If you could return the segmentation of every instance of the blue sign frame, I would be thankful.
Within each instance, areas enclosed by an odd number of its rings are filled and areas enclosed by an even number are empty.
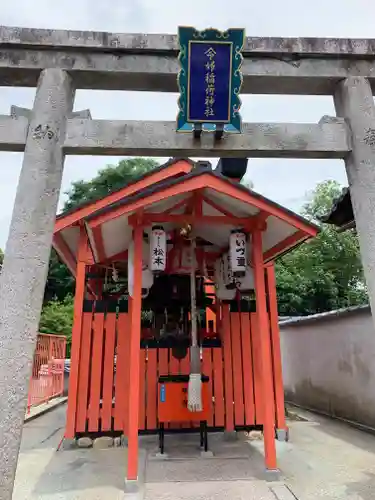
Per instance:
[[[241,133],[241,123],[240,113],[241,101],[239,95],[242,84],[242,77],[241,68],[243,59],[242,53],[245,37],[244,29],[230,29],[224,32],[211,28],[203,31],[199,31],[191,27],[178,27],[178,34],[180,49],[179,57],[180,69],[178,77],[178,83],[180,94],[178,101],[179,110],[177,118],[177,132],[189,132],[194,130],[195,125],[200,124],[203,130],[215,132],[218,124],[222,126],[225,132]]]

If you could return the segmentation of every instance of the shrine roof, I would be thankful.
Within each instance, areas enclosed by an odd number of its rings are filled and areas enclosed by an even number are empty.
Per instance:
[[[341,195],[333,200],[331,208],[329,212],[320,218],[320,221],[327,224],[333,225],[337,227],[339,231],[343,231],[347,229],[355,228],[355,221],[351,199],[350,191],[348,187],[342,189]]]
[[[113,197],[125,190],[128,190],[132,186],[143,180],[149,179],[148,178],[166,170],[170,166],[175,165],[179,162],[183,162],[192,167],[197,163],[188,158],[182,158],[175,157],[168,160],[168,161],[162,164],[139,176],[134,177],[131,181],[118,188],[113,190],[105,196],[100,197],[88,200],[79,204],[72,208],[65,210],[56,216],[56,220],[62,220],[73,214],[80,213],[84,208],[91,207],[97,207],[100,201],[110,201],[110,197]]]
[[[318,233],[318,227],[302,217],[212,169],[209,162],[194,162],[183,159],[174,159],[115,193],[95,202],[86,204],[58,217],[56,224],[53,245],[64,262],[73,270],[78,247],[79,225],[85,225],[95,263],[103,263],[116,262],[126,251],[131,240],[135,214],[142,212],[145,228],[160,222],[169,233],[183,224],[183,220],[190,220],[186,210],[195,193],[199,193],[201,200],[201,215],[193,221],[197,236],[207,242],[207,248],[212,252],[220,253],[226,249],[231,231],[260,220],[267,227],[263,233],[263,248],[265,262],[273,260]]]

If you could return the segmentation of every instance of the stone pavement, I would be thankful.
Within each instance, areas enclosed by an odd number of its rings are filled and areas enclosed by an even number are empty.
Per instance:
[[[262,481],[205,481],[192,483],[178,482],[167,486],[163,483],[146,485],[146,500],[230,500],[295,500],[296,497],[283,485],[275,485],[270,487]]]
[[[68,398],[65,396],[60,397],[56,397],[45,403],[43,403],[37,406],[32,406],[29,411],[26,412],[25,423],[30,421],[48,412],[53,410],[57,407],[66,403]]]
[[[298,410],[308,421],[291,421],[291,442],[278,444],[280,475],[264,471],[261,441],[249,441],[242,432],[237,442],[224,442],[221,435],[210,435],[210,447],[214,454],[214,458],[201,458],[197,447],[198,435],[166,435],[165,444],[169,459],[156,458],[156,436],[141,437],[142,454],[140,460],[144,485],[138,494],[124,493],[124,474],[126,463],[126,449],[118,448],[103,450],[88,449],[55,452],[63,433],[66,407],[62,406],[37,419],[25,424],[13,500],[100,500],[104,499],[125,500],[219,500],[223,499],[238,500],[317,500],[321,499],[360,500],[373,500],[375,488],[375,437],[339,423]]]

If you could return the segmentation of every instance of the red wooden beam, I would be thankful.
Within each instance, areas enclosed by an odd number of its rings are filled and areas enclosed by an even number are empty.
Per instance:
[[[53,246],[56,251],[62,260],[68,268],[73,276],[77,275],[76,274],[76,269],[77,263],[73,254],[60,232],[53,235]]]
[[[193,166],[184,160],[179,160],[174,163],[162,169],[157,171],[138,181],[120,190],[110,194],[103,198],[65,215],[57,218],[54,231],[58,232],[91,215],[97,211],[136,192],[146,188],[151,185],[155,184],[168,178],[189,173],[191,172]]]
[[[203,197],[202,196],[204,202],[209,205],[220,213],[228,217],[235,217],[235,215],[231,212],[220,206],[206,196],[204,194]]]
[[[249,191],[245,191],[234,185],[228,183],[228,182],[217,177],[211,176],[213,178],[208,182],[206,187],[211,187],[211,188],[224,193],[233,198],[244,202],[256,207],[260,210],[266,212],[270,215],[274,216],[299,229],[305,232],[311,236],[315,236],[318,232],[318,228],[294,214],[273,203],[266,200],[255,195]]]
[[[166,198],[202,189],[210,188],[243,202],[256,207],[260,210],[264,211],[286,222],[311,236],[316,236],[318,229],[313,225],[295,215],[290,213],[282,208],[259,197],[209,173],[205,173],[195,177],[192,177],[178,184],[166,188],[162,191],[155,192],[147,197],[133,202],[126,205],[122,205],[109,212],[94,217],[90,222],[90,227],[95,227],[107,221],[129,213],[144,209],[155,203],[159,202],[161,198]]]
[[[214,224],[240,226],[249,230],[255,227],[255,221],[252,217],[244,218],[220,216],[211,216],[183,214],[171,214],[167,215],[160,213],[145,213],[142,219],[142,225],[149,225],[153,223],[171,223],[182,224],[186,223],[193,224],[205,224],[210,225]]]
[[[264,262],[267,262],[275,259],[279,255],[280,255],[289,249],[304,241],[310,237],[303,231],[297,231],[280,242],[270,249],[265,252],[263,256]]]
[[[268,212],[264,211],[260,211],[256,216],[256,218],[260,225],[261,226],[265,224],[267,220],[270,215]]]
[[[103,237],[101,225],[97,227],[95,227],[92,231],[93,238],[97,253],[97,257],[99,262],[106,260],[106,256]]]
[[[155,203],[160,202],[161,199],[176,196],[185,193],[190,193],[197,189],[202,189],[207,186],[207,182],[211,179],[213,179],[213,175],[205,174],[204,175],[193,177],[175,185],[168,187],[161,191],[158,191],[146,197],[133,202],[126,205],[122,205],[110,211],[94,217],[90,222],[90,226],[94,227],[125,214],[139,211],[141,209],[145,209]]]
[[[187,197],[177,203],[168,209],[163,212],[166,214],[170,214],[176,210],[184,206],[189,202],[190,198],[191,197]]]
[[[92,250],[90,245],[88,245],[87,250],[86,257],[86,261],[87,265],[92,265],[96,262],[95,261]]]
[[[92,248],[92,244],[96,244],[90,240],[90,236],[92,240],[94,238],[93,237],[91,229],[86,222],[81,221],[78,225],[82,225],[85,229],[87,237],[87,245],[86,260],[86,264],[90,265],[94,265],[96,261],[96,259],[94,253],[94,249]]]

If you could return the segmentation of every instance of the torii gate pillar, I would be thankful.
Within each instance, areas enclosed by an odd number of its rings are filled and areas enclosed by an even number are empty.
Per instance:
[[[0,283],[0,408],[1,420],[0,443],[0,499],[11,500],[24,418],[26,409],[28,385],[43,299],[45,285],[48,269],[52,238],[63,172],[64,156],[62,147],[65,139],[66,118],[71,112],[73,107],[74,93],[71,78],[66,71],[58,69],[47,69],[42,72],[38,82],[35,100],[27,136],[23,161],[5,254]]]
[[[347,120],[351,134],[352,150],[345,159],[346,170],[348,179],[358,235],[365,276],[368,288],[373,320],[375,324],[375,225],[374,221],[375,207],[375,108],[372,90],[368,80],[363,77],[350,77],[341,81],[337,86],[334,98],[337,114]]]

